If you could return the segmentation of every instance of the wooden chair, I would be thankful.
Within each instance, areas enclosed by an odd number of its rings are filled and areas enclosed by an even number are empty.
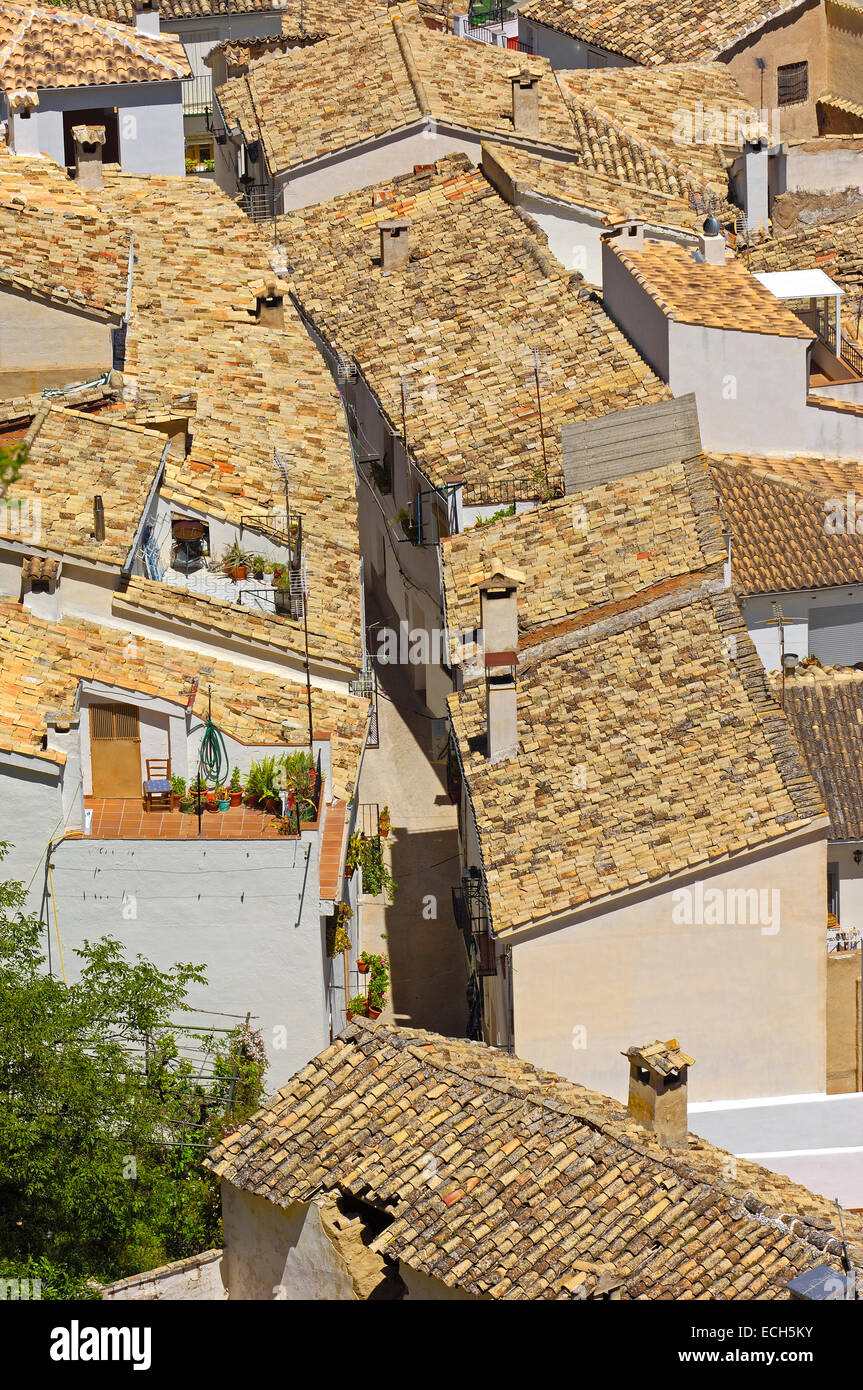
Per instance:
[[[171,759],[146,759],[147,777],[143,785],[143,794],[145,810],[149,812],[155,808],[172,811],[176,802],[171,783]]]

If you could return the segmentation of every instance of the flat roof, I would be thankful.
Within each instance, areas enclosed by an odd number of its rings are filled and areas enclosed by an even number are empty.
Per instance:
[[[754,277],[779,300],[843,295],[845,291],[822,270],[813,268],[802,270],[754,273]]]

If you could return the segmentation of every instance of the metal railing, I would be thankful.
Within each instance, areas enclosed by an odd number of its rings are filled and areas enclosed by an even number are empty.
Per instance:
[[[489,929],[482,893],[481,880],[477,879],[463,878],[462,888],[451,888],[453,909],[457,928],[462,935],[473,973],[479,976],[493,976],[497,974],[497,966],[494,940]]]
[[[265,221],[273,217],[273,199],[272,186],[268,184],[250,184],[245,187],[241,196],[240,205],[248,217],[255,222]]]
[[[818,310],[814,317],[814,329],[820,338],[835,356],[845,363],[859,376],[863,377],[863,355],[857,347],[845,338],[841,338],[839,354],[836,350],[836,334],[834,325],[824,311]]]
[[[213,100],[212,75],[208,73],[204,75],[197,75],[183,81],[182,86],[183,114],[187,115],[204,114],[213,110]]]
[[[462,507],[494,506],[499,507],[512,505],[517,502],[535,502],[541,499],[548,490],[552,491],[554,495],[562,496],[564,492],[564,479],[562,474],[549,475],[548,489],[544,482],[517,480],[504,480],[462,484]]]

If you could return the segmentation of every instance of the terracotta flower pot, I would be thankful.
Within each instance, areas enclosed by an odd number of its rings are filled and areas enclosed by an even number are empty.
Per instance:
[[[379,1018],[382,1012],[380,1008],[376,1008],[372,1006],[367,1006],[366,1015],[368,1018],[373,1020]]]
[[[357,969],[359,973],[363,974],[367,974],[369,970],[369,966],[368,963],[357,960]]]
[[[242,804],[243,798],[243,794],[242,790],[232,790],[229,795],[230,807],[236,807]]]

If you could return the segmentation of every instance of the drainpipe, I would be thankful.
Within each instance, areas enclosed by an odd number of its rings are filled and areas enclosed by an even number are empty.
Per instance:
[[[61,835],[50,840],[46,847],[46,865],[49,881],[50,891],[54,914],[54,918],[62,975],[64,984],[68,983],[65,972],[55,896],[51,858],[51,854],[54,847],[66,840],[83,838],[83,830],[67,830]]]

